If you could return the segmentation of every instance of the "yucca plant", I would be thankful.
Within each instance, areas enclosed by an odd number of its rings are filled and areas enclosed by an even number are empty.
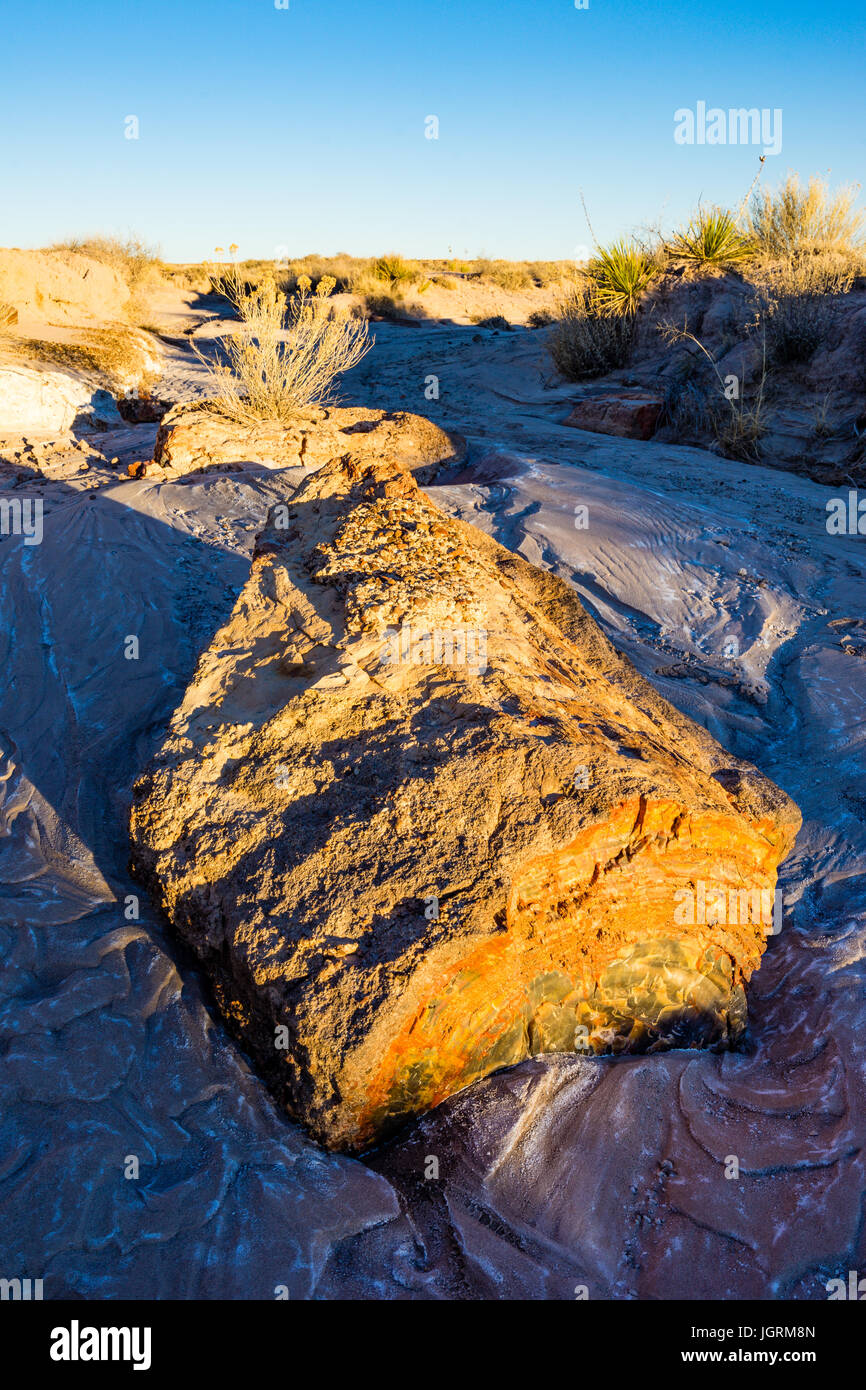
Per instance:
[[[593,298],[595,306],[603,312],[616,315],[632,314],[636,312],[641,295],[654,277],[655,269],[647,253],[634,242],[619,241],[606,248],[600,249],[590,262],[587,271],[593,286]]]
[[[673,255],[694,265],[722,268],[744,262],[753,256],[755,248],[753,240],[744,234],[737,225],[734,215],[723,207],[699,208],[686,229],[675,234],[669,248]]]

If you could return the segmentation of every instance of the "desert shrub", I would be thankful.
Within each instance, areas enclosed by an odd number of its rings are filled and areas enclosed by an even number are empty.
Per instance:
[[[594,287],[594,297],[598,307],[603,312],[618,315],[627,314],[632,315],[636,310],[643,292],[654,278],[655,268],[647,252],[634,242],[619,241],[606,248],[599,250],[587,266],[587,274]]]
[[[636,336],[635,316],[631,313],[613,314],[599,301],[594,289],[575,287],[561,301],[554,328],[548,342],[548,349],[559,372],[569,380],[577,380],[602,374],[625,365],[630,359]]]
[[[750,259],[754,254],[754,242],[739,229],[733,214],[722,208],[715,207],[707,209],[701,207],[685,229],[675,234],[671,241],[669,249],[672,255],[696,266],[721,268],[739,264]]]
[[[507,319],[502,315],[484,315],[474,314],[470,316],[470,321],[480,327],[496,330],[511,330],[511,325]]]
[[[758,463],[761,458],[761,441],[768,428],[762,392],[750,401],[743,396],[739,401],[731,403],[729,411],[717,406],[710,415],[711,426],[718,450],[723,456],[745,462]]]
[[[824,178],[812,176],[804,188],[797,174],[791,173],[774,193],[768,190],[757,190],[752,198],[749,215],[749,229],[760,249],[771,259],[790,259],[816,251],[828,251],[857,256],[863,252],[865,214],[854,207],[860,189],[853,185],[844,185],[832,192]]]
[[[366,294],[364,298],[366,312],[388,320],[399,321],[404,321],[408,318],[416,319],[423,319],[427,317],[426,309],[416,302],[406,300],[399,290],[392,293],[385,293],[380,291],[379,293]]]
[[[163,267],[158,248],[149,246],[136,236],[130,236],[124,239],[115,237],[94,236],[81,238],[73,238],[63,243],[54,244],[49,250],[67,250],[79,253],[108,266],[117,271],[131,288],[144,280],[157,278]]]
[[[320,281],[313,294],[310,279],[299,278],[297,294],[288,303],[272,279],[265,279],[260,286],[248,291],[237,272],[225,275],[224,288],[235,307],[242,324],[239,333],[227,335],[222,344],[229,365],[218,364],[196,349],[216,384],[216,395],[208,406],[242,425],[264,420],[287,422],[301,409],[333,401],[336,377],[358,363],[371,346],[366,323],[336,312],[327,300],[335,285],[329,276]]]
[[[661,423],[671,427],[678,442],[699,442],[712,427],[711,415],[712,411],[710,398],[712,387],[707,381],[693,376],[680,375],[674,378],[666,394]]]
[[[849,288],[853,277],[851,264],[830,253],[814,255],[801,255],[768,267],[759,279],[756,303],[761,324],[766,336],[768,360],[773,367],[808,362],[819,348],[829,340],[838,313],[835,297]]]
[[[764,315],[768,344],[768,354],[771,365],[778,366],[808,362],[827,338],[834,316],[832,305],[823,296],[803,295],[785,295],[769,300]]]
[[[410,262],[399,255],[389,254],[378,258],[372,263],[371,272],[375,279],[388,285],[392,288],[399,287],[406,287],[416,281],[419,277],[417,268]]]
[[[435,275],[432,282],[439,288],[453,291],[456,287],[456,282],[452,277],[443,275]]]
[[[282,292],[290,296],[297,292],[299,279],[305,276],[313,282],[318,282],[327,275],[335,281],[336,292],[347,292],[351,290],[354,278],[369,266],[369,261],[362,258],[356,258],[342,253],[333,257],[324,257],[316,255],[309,255],[291,260],[288,265],[279,268],[279,286]],[[273,264],[267,273],[274,274]]]
[[[716,359],[703,343],[689,330],[670,321],[661,321],[657,328],[668,344],[683,344],[691,354],[702,354],[691,371],[684,362],[679,386],[675,386],[666,405],[667,421],[687,433],[706,428],[712,433],[716,447],[726,457],[754,463],[760,461],[760,442],[768,427],[766,396],[768,369],[767,343],[764,338],[760,368],[755,385],[747,394],[745,381],[739,393],[730,394]],[[706,379],[706,363],[711,368],[715,378],[715,386]],[[703,375],[700,370],[702,360],[704,364]]]
[[[547,310],[534,310],[528,316],[527,321],[527,325],[531,328],[535,329],[548,326],[555,321],[555,315]]]

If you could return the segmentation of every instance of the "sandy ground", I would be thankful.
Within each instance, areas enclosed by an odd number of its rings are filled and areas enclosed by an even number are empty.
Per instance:
[[[827,1278],[864,1268],[864,949],[866,945],[866,693],[865,540],[827,535],[824,505],[833,492],[799,476],[729,462],[698,449],[611,439],[563,427],[576,388],[554,385],[541,331],[379,325],[374,349],[343,385],[345,402],[419,411],[469,437],[468,464],[430,489],[437,502],[570,581],[608,635],[670,700],[779,782],[803,808],[805,826],[783,874],[786,919],[750,989],[750,1049],[741,1056],[673,1053],[644,1059],[540,1058],[478,1084],[439,1108],[366,1163],[323,1154],[282,1117],[211,1013],[199,973],[164,930],[126,873],[130,784],[159,742],[197,659],[243,582],[256,529],[293,478],[264,471],[172,482],[123,480],[125,462],[149,456],[156,426],[142,425],[83,441],[7,441],[0,451],[0,498],[43,499],[43,543],[0,537],[0,640],[5,678],[0,695],[0,859],[4,1129],[0,1166],[1,1268],[43,1280],[47,1296],[271,1298],[281,1285],[294,1297],[569,1297],[584,1283],[591,1298],[824,1298]],[[162,393],[189,399],[206,388],[176,321]],[[125,659],[127,636],[139,637],[138,660]],[[429,1157],[438,1159],[439,1179],[424,1179]],[[732,1155],[741,1174],[724,1176]]]

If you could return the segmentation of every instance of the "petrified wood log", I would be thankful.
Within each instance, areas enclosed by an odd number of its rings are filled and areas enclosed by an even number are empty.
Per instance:
[[[136,786],[132,817],[133,867],[205,963],[224,1014],[292,1115],[330,1147],[359,1150],[481,1076],[533,1053],[581,1049],[597,1052],[735,1045],[746,1025],[744,988],[765,947],[778,865],[792,845],[801,817],[787,796],[666,703],[608,643],[565,583],[508,552],[472,526],[446,518],[401,467],[346,455],[313,473],[289,502],[272,509],[235,611],[204,654],[160,753]]]
[[[249,464],[278,469],[293,467],[315,468],[351,449],[357,457],[386,458],[412,471],[421,483],[431,480],[440,466],[459,462],[465,456],[465,439],[445,431],[425,417],[405,412],[388,412],[360,407],[312,407],[300,413],[290,425],[264,421],[255,427],[238,425],[204,405],[181,403],[163,417],[154,446],[154,474],[173,478],[202,470],[230,471]]]

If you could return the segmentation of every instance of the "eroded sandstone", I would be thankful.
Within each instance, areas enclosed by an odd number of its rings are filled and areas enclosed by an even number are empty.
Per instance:
[[[607,642],[567,584],[508,552],[474,527],[446,518],[394,461],[346,454],[314,472],[289,502],[273,508],[234,612],[206,650],[162,748],[136,787],[132,816],[133,868],[205,963],[225,1016],[289,1111],[330,1147],[361,1150],[480,1076],[531,1054],[556,1051],[647,1052],[673,1046],[736,1046],[746,1025],[744,986],[760,962],[770,924],[742,907],[751,895],[773,895],[778,865],[792,845],[801,817],[785,794],[668,705]]]

